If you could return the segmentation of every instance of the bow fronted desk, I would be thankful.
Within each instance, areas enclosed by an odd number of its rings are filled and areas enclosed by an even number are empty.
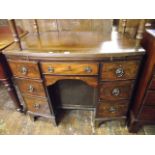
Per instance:
[[[136,40],[132,39],[113,30],[109,38],[107,39],[103,38],[102,33],[88,32],[84,32],[72,33],[66,32],[59,34],[56,32],[51,32],[36,34],[29,33],[7,48],[3,51],[13,75],[13,81],[18,87],[24,103],[24,109],[33,119],[40,116],[52,119],[53,123],[56,125],[58,124],[57,119],[60,113],[59,109],[73,109],[90,110],[94,112],[94,121],[97,127],[99,125],[104,121],[127,118],[128,113],[132,99],[134,88],[143,56],[146,51],[142,48],[137,46]]]

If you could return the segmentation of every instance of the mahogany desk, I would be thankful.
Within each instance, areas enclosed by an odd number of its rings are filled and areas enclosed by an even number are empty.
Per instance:
[[[136,47],[136,40],[130,39],[124,35],[120,34],[114,31],[111,34],[109,41],[102,41],[102,37],[100,33],[88,32],[84,32],[73,34],[65,32],[58,36],[58,32],[52,32],[36,34],[29,34],[22,38],[19,43],[15,43],[13,44],[3,51],[3,53],[6,57],[10,68],[14,78],[14,80],[18,87],[25,103],[25,111],[33,118],[40,116],[52,119],[54,124],[58,124],[57,119],[59,116],[59,109],[73,109],[90,110],[94,111],[94,119],[96,126],[100,125],[104,121],[119,119],[125,119],[129,110],[129,106],[131,101],[132,95],[143,55],[145,54],[145,50],[140,47]]]

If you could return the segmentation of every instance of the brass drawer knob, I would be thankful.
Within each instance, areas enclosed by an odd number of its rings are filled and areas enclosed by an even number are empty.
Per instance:
[[[116,69],[115,73],[117,77],[122,77],[124,75],[124,71],[122,67],[120,67]]]
[[[89,67],[85,67],[85,72],[90,73],[92,72],[92,68],[88,66]]]
[[[38,103],[34,104],[33,106],[36,110],[40,109],[40,104],[36,104]]]
[[[54,68],[50,66],[48,68],[48,72],[53,73],[54,72]]]
[[[28,90],[30,93],[34,92],[34,87],[31,85],[29,85]]]
[[[109,112],[113,113],[117,112],[116,111],[115,107],[110,107]]]
[[[119,96],[120,94],[120,89],[118,88],[114,88],[112,91],[112,95],[115,96]]]
[[[27,68],[23,66],[22,68],[21,66],[21,70],[20,70],[23,75],[26,75],[28,71],[28,69]]]

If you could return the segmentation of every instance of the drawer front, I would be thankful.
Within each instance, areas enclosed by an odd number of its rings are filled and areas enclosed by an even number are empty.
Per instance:
[[[19,79],[15,79],[15,81],[19,88],[22,93],[32,95],[42,96],[45,97],[46,95],[45,96],[45,91],[43,85],[44,84],[40,81],[33,80]]]
[[[145,104],[146,105],[154,105],[155,107],[155,91],[148,91],[146,95]]]
[[[39,115],[45,115],[49,116],[51,115],[48,103],[46,99],[40,98],[41,99],[37,98],[36,98],[28,96],[24,96],[23,98],[25,103],[27,107],[27,110],[31,112],[35,113]]]
[[[154,121],[155,123],[155,108],[151,107],[145,107],[145,105],[141,112],[140,119],[144,121]]]
[[[41,62],[41,67],[44,74],[49,74],[66,75],[97,75],[98,73],[98,65],[99,67],[98,63],[49,63],[43,62],[42,64]]]
[[[126,116],[128,108],[128,101],[126,100],[122,100],[124,101],[119,101],[114,103],[112,102],[113,103],[109,102],[105,102],[105,101],[101,103],[98,104],[97,108],[96,117],[117,117]]]
[[[111,80],[118,80],[131,79],[135,79],[136,77],[139,66],[140,61],[120,61],[118,62],[112,62],[102,63],[101,76],[102,80],[108,81]]]
[[[27,61],[29,62],[23,61],[17,61],[9,60],[8,62],[12,72],[14,76],[19,77],[32,78],[36,79],[40,79],[40,74],[37,62],[31,62]]]
[[[153,77],[150,84],[149,89],[155,89],[155,77]]]
[[[103,82],[100,87],[100,98],[104,100],[116,100],[125,99],[129,99],[131,94],[134,83],[133,81],[117,81],[115,82]]]

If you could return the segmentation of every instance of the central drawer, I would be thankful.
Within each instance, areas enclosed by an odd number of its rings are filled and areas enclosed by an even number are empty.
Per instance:
[[[129,99],[131,94],[134,83],[133,81],[116,81],[114,82],[102,82],[100,88],[100,98],[104,100],[116,100],[125,99]]]
[[[49,62],[41,62],[41,68],[44,74],[48,74],[65,75],[97,75],[98,73],[99,64],[97,63],[71,63],[69,62],[65,63]]]

